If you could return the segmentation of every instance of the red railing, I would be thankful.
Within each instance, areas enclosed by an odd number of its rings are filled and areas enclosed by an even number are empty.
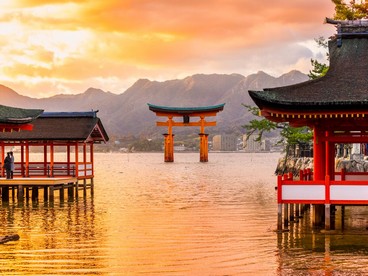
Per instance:
[[[277,188],[278,196],[278,203],[298,203],[321,204],[353,204],[368,205],[368,172],[350,172],[348,173],[343,171],[335,174],[335,180],[330,180],[330,176],[326,176],[325,180],[320,180],[314,181],[311,172],[307,171],[300,172],[300,179],[294,180],[291,173],[282,176],[278,176],[278,184]]]
[[[14,168],[14,177],[54,177],[69,176],[81,178],[93,178],[93,166],[92,162],[81,163],[75,164],[77,163],[59,162],[50,163],[40,162],[29,162],[28,166],[24,166],[24,164],[16,162]],[[1,175],[4,177],[5,175],[5,171],[2,167]]]

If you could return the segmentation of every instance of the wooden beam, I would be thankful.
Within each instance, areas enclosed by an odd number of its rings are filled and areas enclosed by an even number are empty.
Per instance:
[[[202,125],[201,121],[195,122],[184,123],[182,122],[176,122],[172,121],[171,125],[174,126],[202,126]],[[169,123],[167,122],[156,122],[156,126],[169,126]],[[204,125],[205,126],[216,126],[216,122],[206,122],[205,120]]]

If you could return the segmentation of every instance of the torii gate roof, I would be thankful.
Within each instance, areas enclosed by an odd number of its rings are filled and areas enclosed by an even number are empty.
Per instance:
[[[160,106],[147,103],[147,106],[148,104],[150,110],[157,113],[166,113],[171,114],[175,113],[181,115],[189,115],[195,113],[195,114],[202,113],[210,113],[222,111],[224,107],[225,103],[217,105],[212,106],[192,107],[178,107]]]

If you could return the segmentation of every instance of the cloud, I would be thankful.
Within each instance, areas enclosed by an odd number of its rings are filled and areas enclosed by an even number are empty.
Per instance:
[[[306,44],[299,44],[317,37],[331,35],[334,31],[332,26],[322,24],[324,17],[333,14],[333,6],[330,1],[310,0],[285,1],[213,0],[208,1],[188,0],[146,0],[64,1],[18,0],[0,4],[0,42],[2,49],[0,56],[3,65],[0,69],[0,83],[36,96],[52,95],[59,92],[68,93],[80,93],[79,89],[95,85],[104,90],[121,93],[138,78],[167,79],[198,73],[252,73],[260,70],[277,73],[289,69],[305,68],[310,59],[321,52]]]

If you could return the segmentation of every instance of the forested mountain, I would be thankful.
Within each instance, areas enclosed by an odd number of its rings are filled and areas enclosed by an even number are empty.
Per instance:
[[[48,111],[82,111],[99,110],[98,114],[110,136],[115,135],[155,136],[165,132],[167,130],[155,126],[155,122],[165,118],[157,118],[148,108],[147,103],[159,105],[187,107],[192,106],[204,106],[225,103],[225,109],[216,116],[217,126],[210,128],[209,133],[242,133],[244,128],[240,127],[253,118],[241,104],[253,104],[248,94],[248,90],[256,90],[268,87],[284,86],[308,80],[306,75],[298,71],[292,71],[277,78],[271,76],[263,72],[259,72],[246,77],[239,74],[226,75],[222,74],[213,74],[207,75],[199,74],[180,79],[161,82],[140,79],[122,94],[116,94],[91,87],[83,93],[74,95],[59,95],[47,98],[37,99],[20,95],[10,88],[0,85],[0,104],[25,108],[39,108]],[[196,130],[185,128],[177,128],[174,132],[195,132]]]

